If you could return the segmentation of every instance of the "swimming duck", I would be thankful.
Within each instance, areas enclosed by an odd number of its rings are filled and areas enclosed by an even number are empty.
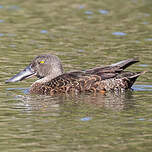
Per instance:
[[[75,93],[88,92],[92,92],[97,93],[95,92],[117,91],[123,91],[131,88],[133,84],[140,75],[144,73],[145,72],[128,72],[124,71],[124,69],[133,64],[139,61],[135,59],[127,59],[111,65],[103,67],[98,67],[91,69],[90,69],[83,71],[76,71],[64,73],[62,65],[60,60],[57,56],[53,55],[40,55],[35,58],[25,69],[6,81],[6,83],[11,82],[15,82],[23,80],[30,77],[35,76],[39,79],[31,85],[30,89],[30,93],[45,95],[51,95],[63,93],[68,93],[72,92]]]

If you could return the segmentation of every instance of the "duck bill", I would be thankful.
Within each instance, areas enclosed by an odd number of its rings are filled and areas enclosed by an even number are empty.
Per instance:
[[[20,72],[11,78],[5,81],[6,83],[13,82],[21,81],[34,75],[35,75],[34,71],[32,70],[30,66],[27,66],[24,70]]]

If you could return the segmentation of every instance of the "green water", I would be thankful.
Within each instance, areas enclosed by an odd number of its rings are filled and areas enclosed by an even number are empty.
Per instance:
[[[93,152],[97,151],[104,152],[148,152],[152,150],[152,81],[151,75],[152,63],[152,8],[152,0],[116,0],[88,0],[84,1],[80,0],[32,0],[28,1],[18,0],[5,0],[0,3],[0,86],[0,151],[5,152],[47,152],[62,151],[69,152],[73,151],[86,152]],[[65,71],[85,69],[101,65],[107,65],[125,59],[135,57],[141,61],[128,69],[136,72],[146,70],[150,71],[139,78],[133,87],[134,91],[116,95],[117,94],[97,95],[82,95],[74,97],[68,96],[53,97],[43,96],[32,96],[28,94],[26,90],[32,83],[36,79],[27,80],[18,83],[10,84],[5,84],[4,81],[23,69],[36,55],[51,53],[59,56],[62,60]]]

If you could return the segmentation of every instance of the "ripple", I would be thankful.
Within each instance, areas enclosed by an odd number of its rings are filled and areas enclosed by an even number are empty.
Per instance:
[[[150,23],[148,22],[144,21],[146,22],[142,22],[142,24],[146,24],[145,25]]]
[[[49,32],[46,30],[41,30],[40,33],[45,34]]]
[[[88,121],[93,119],[90,117],[84,117],[79,120],[84,121]]]
[[[144,40],[146,41],[152,41],[152,38],[148,38],[146,39]]]
[[[20,9],[19,6],[13,5],[11,6],[9,6],[8,9],[12,10],[16,10]]]
[[[126,33],[122,32],[113,32],[112,35],[121,36],[123,36],[128,35]]]
[[[81,53],[82,53],[86,51],[82,49],[79,49],[78,52]]]
[[[132,0],[133,3],[138,3],[138,0]]]
[[[8,35],[7,33],[7,36],[12,37],[16,36],[16,34],[9,33]]]
[[[92,17],[93,16],[88,16],[88,19],[91,19]]]
[[[93,13],[92,11],[85,11],[85,14],[90,15],[94,14]]]
[[[0,23],[3,23],[5,21],[1,19],[0,18]]]
[[[152,85],[133,85],[132,89],[136,91],[152,91]]]
[[[81,5],[77,8],[82,9],[86,7],[83,5]]]
[[[137,120],[143,121],[146,119],[144,118],[140,118]]]
[[[4,36],[4,34],[2,33],[0,33],[0,37]]]
[[[137,40],[136,39],[135,43],[141,43],[141,41]]]
[[[17,45],[13,44],[8,45],[13,48],[16,47],[16,46]]]
[[[8,88],[5,90],[9,91],[13,91],[18,90],[22,91],[22,93],[27,94],[29,94],[29,88]]]
[[[145,64],[141,64],[137,66],[143,67],[147,67],[149,65]]]
[[[149,17],[151,15],[148,13],[144,13],[145,18],[146,17]]]
[[[104,14],[108,14],[110,12],[106,10],[101,10],[103,9],[99,10],[99,13]]]
[[[30,93],[28,88],[27,88],[23,90],[24,95],[25,94],[29,94]]]
[[[8,91],[17,90],[24,90],[28,88],[7,88],[6,90]]]

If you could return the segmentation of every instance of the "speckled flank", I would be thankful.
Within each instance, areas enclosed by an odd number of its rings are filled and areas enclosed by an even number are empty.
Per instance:
[[[94,75],[88,76],[84,76],[80,78],[77,79],[72,77],[68,77],[68,75],[62,75],[54,79],[47,83],[42,84],[38,83],[36,83],[31,87],[30,92],[33,93],[38,94],[53,95],[57,93],[74,93],[89,92],[93,92],[95,93],[101,91],[123,91],[130,88],[134,82],[135,80],[140,74],[139,73],[136,77],[131,79],[126,77],[120,78],[114,78],[103,80],[102,80],[100,76]],[[131,75],[132,77],[132,72]]]

